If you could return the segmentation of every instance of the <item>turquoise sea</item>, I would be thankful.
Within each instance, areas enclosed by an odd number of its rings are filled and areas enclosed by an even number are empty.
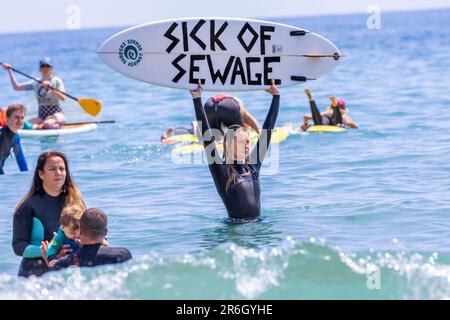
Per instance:
[[[243,224],[230,223],[205,163],[175,164],[171,156],[172,146],[159,146],[159,136],[169,126],[187,126],[195,115],[188,92],[154,86],[129,79],[111,70],[100,61],[95,51],[103,41],[121,29],[104,29],[0,35],[0,61],[8,62],[18,69],[36,75],[38,59],[49,54],[55,62],[55,74],[63,78],[68,92],[76,96],[93,97],[103,102],[103,110],[97,120],[116,120],[116,124],[100,126],[95,132],[57,138],[21,138],[29,166],[33,168],[40,152],[56,148],[68,154],[73,175],[89,207],[99,207],[109,214],[110,245],[128,247],[135,257],[132,262],[117,266],[86,270],[74,269],[30,279],[18,279],[16,275],[20,260],[11,249],[13,208],[30,186],[32,173],[18,173],[14,159],[7,160],[4,176],[0,176],[0,299],[311,299],[449,299],[450,293],[450,105],[450,10],[388,13],[381,15],[381,29],[369,30],[366,25],[367,15],[355,15],[277,19],[321,34],[336,44],[347,56],[331,74],[307,85],[314,90],[319,107],[326,108],[330,94],[347,99],[351,116],[362,128],[342,134],[295,134],[278,146],[279,158],[275,170],[262,169],[262,217],[260,221]],[[282,101],[278,124],[299,125],[308,105],[303,85],[281,89]],[[18,102],[28,105],[30,117],[36,113],[34,94],[12,91],[6,72],[0,72],[0,105]],[[269,107],[270,96],[263,92],[237,94],[261,123]],[[65,103],[64,109],[71,121],[93,120],[71,101]]]

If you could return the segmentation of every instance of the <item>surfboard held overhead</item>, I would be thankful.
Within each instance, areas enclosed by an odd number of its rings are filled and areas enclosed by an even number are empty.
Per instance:
[[[340,55],[338,48],[328,40],[312,32],[297,27],[264,21],[248,19],[226,18],[188,18],[182,19],[159,21],[127,29],[112,36],[99,47],[98,53],[105,64],[117,71],[132,78],[157,85],[182,89],[194,89],[200,79],[205,90],[218,91],[237,91],[260,90],[270,85],[271,79],[275,79],[277,85],[281,87],[298,84],[299,79],[292,79],[294,74],[299,74],[306,79],[316,79],[329,73],[337,66],[338,61],[334,59],[304,59],[310,57]]]

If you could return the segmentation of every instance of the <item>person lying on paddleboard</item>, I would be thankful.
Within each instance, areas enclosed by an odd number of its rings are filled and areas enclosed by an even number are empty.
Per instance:
[[[21,146],[19,134],[16,132],[23,127],[24,119],[26,111],[26,107],[22,105],[16,104],[8,107],[5,114],[6,117],[5,126],[0,129],[0,175],[4,173],[3,167],[6,160],[11,154],[11,150],[13,151],[16,158],[17,163],[19,167],[20,171],[28,171],[27,163]]]
[[[309,120],[313,119],[314,125],[327,125],[340,126],[354,128],[358,128],[357,124],[352,121],[348,115],[348,111],[347,109],[345,100],[341,98],[337,99],[333,96],[330,97],[331,106],[324,112],[320,113],[315,102],[312,91],[311,89],[306,88],[305,92],[309,99],[311,111],[311,114],[305,114],[303,125],[299,128],[303,131],[306,131],[310,127]]]
[[[41,80],[43,84],[33,81],[21,84],[17,82],[11,69],[9,64],[3,64],[4,69],[8,71],[13,88],[20,91],[34,91],[38,102],[38,116],[29,120],[33,125],[33,129],[56,129],[66,122],[66,119],[61,108],[60,103],[65,100],[65,96],[59,92],[51,89],[47,86],[51,86],[61,91],[65,91],[64,84],[60,78],[53,75],[53,64],[50,58],[47,57],[39,61],[39,70],[41,74]]]
[[[246,110],[241,99],[227,94],[218,94],[208,99],[204,106],[208,119],[211,127],[223,131],[223,127],[235,124],[243,125],[247,128],[249,127],[256,131],[259,135],[261,131],[261,127],[257,120]],[[190,129],[181,127],[177,128],[169,128],[161,137],[161,142],[172,135],[183,134],[195,134],[199,138],[200,130],[199,132],[197,122],[192,122]]]
[[[190,128],[182,127],[171,128],[167,129],[165,133],[162,134],[160,140],[163,141],[170,137],[170,136],[175,135],[190,134],[195,135],[199,138],[198,126],[197,121],[193,121],[191,122],[191,126]]]
[[[229,125],[224,137],[224,155],[222,159],[217,152],[215,138],[220,135],[220,131],[210,125],[211,123],[207,117],[201,100],[202,90],[201,83],[199,83],[197,89],[190,91],[193,101],[197,120],[201,123],[203,141],[210,171],[219,194],[226,208],[230,218],[239,219],[254,219],[259,217],[261,204],[259,174],[261,166],[267,152],[278,114],[280,102],[280,94],[273,80],[272,85],[266,91],[273,96],[270,108],[263,125],[257,144],[250,154],[249,149],[249,138],[247,130],[243,124],[242,119],[232,119],[239,123]],[[223,118],[216,118],[216,124],[222,122]]]

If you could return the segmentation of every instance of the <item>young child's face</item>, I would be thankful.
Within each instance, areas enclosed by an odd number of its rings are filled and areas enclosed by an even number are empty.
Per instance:
[[[78,238],[80,229],[72,224],[69,226],[61,226],[61,228],[68,239],[74,240]]]

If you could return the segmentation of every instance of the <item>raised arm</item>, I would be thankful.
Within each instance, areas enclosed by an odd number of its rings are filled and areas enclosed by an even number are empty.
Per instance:
[[[208,164],[220,163],[221,161],[216,151],[217,151],[215,140],[208,121],[202,102],[201,98],[202,92],[202,87],[200,81],[197,88],[198,89],[190,91],[193,100],[195,111],[197,121],[201,123],[201,129],[202,139],[206,154],[208,158]],[[212,159],[209,158],[212,157]]]
[[[27,83],[25,84],[21,84],[17,82],[11,69],[9,64],[3,63],[5,64],[2,64],[4,69],[8,72],[10,79],[12,85],[14,90],[23,91],[32,90],[33,88],[33,86]]]
[[[270,88],[265,90],[273,96],[271,105],[269,111],[263,124],[262,131],[258,139],[257,144],[250,155],[250,159],[251,163],[256,163],[258,169],[259,169],[265,157],[270,144],[272,134],[277,118],[279,109],[280,101],[280,96],[274,80],[272,80],[272,84]]]

